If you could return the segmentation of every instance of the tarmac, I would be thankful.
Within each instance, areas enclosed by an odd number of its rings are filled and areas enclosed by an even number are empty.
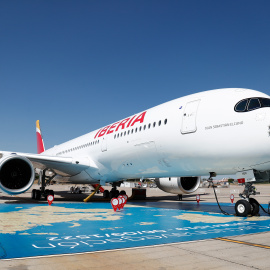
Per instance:
[[[194,194],[183,196],[183,201],[178,201],[176,195],[172,195],[155,188],[147,188],[147,199],[143,201],[129,201],[122,211],[111,215],[110,202],[101,202],[101,195],[96,195],[96,202],[86,203],[81,202],[89,194],[69,194],[70,186],[56,185],[51,187],[55,192],[55,199],[53,205],[49,207],[46,202],[31,200],[29,192],[16,196],[8,196],[0,193],[0,224],[5,232],[0,235],[0,243],[3,247],[1,256],[1,245],[0,249],[0,269],[47,269],[130,269],[236,269],[269,269],[270,259],[270,221],[269,216],[263,213],[258,217],[236,218],[232,216],[223,216],[217,206],[213,190],[208,188],[201,188]],[[100,224],[92,227],[93,221],[84,220],[84,224],[77,216],[85,213],[89,209],[108,209],[104,212],[98,212],[98,216],[119,218],[118,222],[125,221],[125,223],[116,223],[115,231],[104,231],[102,236]],[[243,190],[243,186],[233,185],[228,188],[216,188],[217,195],[223,209],[232,214],[234,207],[231,201],[231,193],[235,196],[234,204],[237,200],[239,192]],[[266,184],[255,185],[260,194],[255,197],[266,209],[270,198],[270,185]],[[43,252],[41,247],[54,249],[57,245],[55,241],[61,238],[61,242],[56,242],[64,249],[57,254],[37,255]],[[33,256],[26,256],[27,252],[25,239],[34,239],[32,246],[39,248]],[[24,227],[33,224],[30,216],[40,216],[46,218],[36,219],[38,223],[32,229]],[[71,231],[79,237],[81,250],[76,250],[78,246],[78,240],[68,238]],[[62,216],[72,216],[72,226],[66,221],[59,223]],[[125,188],[127,195],[131,196],[131,189]],[[196,194],[200,194],[200,202],[196,203]],[[54,209],[68,209],[68,215],[64,212]],[[46,230],[54,231],[55,235],[47,233],[45,238]],[[10,218],[5,218],[11,213],[16,213]],[[24,215],[28,215],[25,225]],[[85,217],[89,217],[91,213],[87,212]],[[107,239],[114,236],[110,243]],[[180,216],[180,220],[175,220],[176,216]],[[104,243],[104,248],[100,247],[100,243]],[[49,215],[47,210],[43,213],[43,209],[49,209]],[[141,230],[142,225],[148,229]],[[56,218],[53,222],[49,218]],[[66,252],[67,247],[70,251]]]

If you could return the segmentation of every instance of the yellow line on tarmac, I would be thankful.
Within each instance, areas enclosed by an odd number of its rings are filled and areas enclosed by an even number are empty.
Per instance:
[[[270,249],[270,246],[258,244],[246,242],[242,241],[234,240],[226,238],[214,238],[217,240],[225,241],[235,243],[246,245],[251,246],[263,248],[268,249]]]

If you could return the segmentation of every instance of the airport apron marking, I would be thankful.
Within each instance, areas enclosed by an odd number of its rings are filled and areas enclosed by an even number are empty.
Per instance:
[[[78,253],[146,246],[223,237],[270,231],[270,217],[266,216],[245,218],[224,215],[217,213],[202,212],[196,211],[150,207],[127,204],[124,209],[115,213],[108,202],[100,203],[54,203],[50,206],[46,204],[0,204],[0,258],[5,259]]]
[[[236,240],[225,238],[216,238],[214,239],[228,242],[240,244],[245,245],[257,247],[266,249],[270,249],[270,246],[259,244],[252,243],[243,241]]]

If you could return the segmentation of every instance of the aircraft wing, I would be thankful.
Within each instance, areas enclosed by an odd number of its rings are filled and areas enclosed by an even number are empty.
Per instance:
[[[23,153],[16,152],[16,153],[2,151],[1,154],[3,158],[6,156],[8,157],[12,155],[26,158],[30,160],[34,167],[42,170],[47,169],[49,169],[60,175],[65,176],[72,176],[78,174],[84,170],[90,168],[94,169],[98,169],[98,168],[94,162],[94,161],[89,158],[77,158],[65,157],[51,156],[39,154],[35,154]]]

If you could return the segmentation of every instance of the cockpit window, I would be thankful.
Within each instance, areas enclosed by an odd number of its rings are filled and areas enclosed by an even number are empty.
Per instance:
[[[240,101],[235,107],[235,110],[238,112],[244,112],[246,110],[248,99]]]
[[[270,107],[270,99],[264,98],[260,98],[260,100],[262,107]]]
[[[255,98],[250,98],[239,101],[235,106],[235,108],[234,108],[236,112],[245,112],[254,110],[265,107],[270,107],[270,99],[266,98],[261,98],[253,97]]]
[[[261,106],[260,107],[260,103],[258,99],[259,98],[253,98],[251,99],[250,99],[248,107],[248,111],[254,110],[260,108]]]

